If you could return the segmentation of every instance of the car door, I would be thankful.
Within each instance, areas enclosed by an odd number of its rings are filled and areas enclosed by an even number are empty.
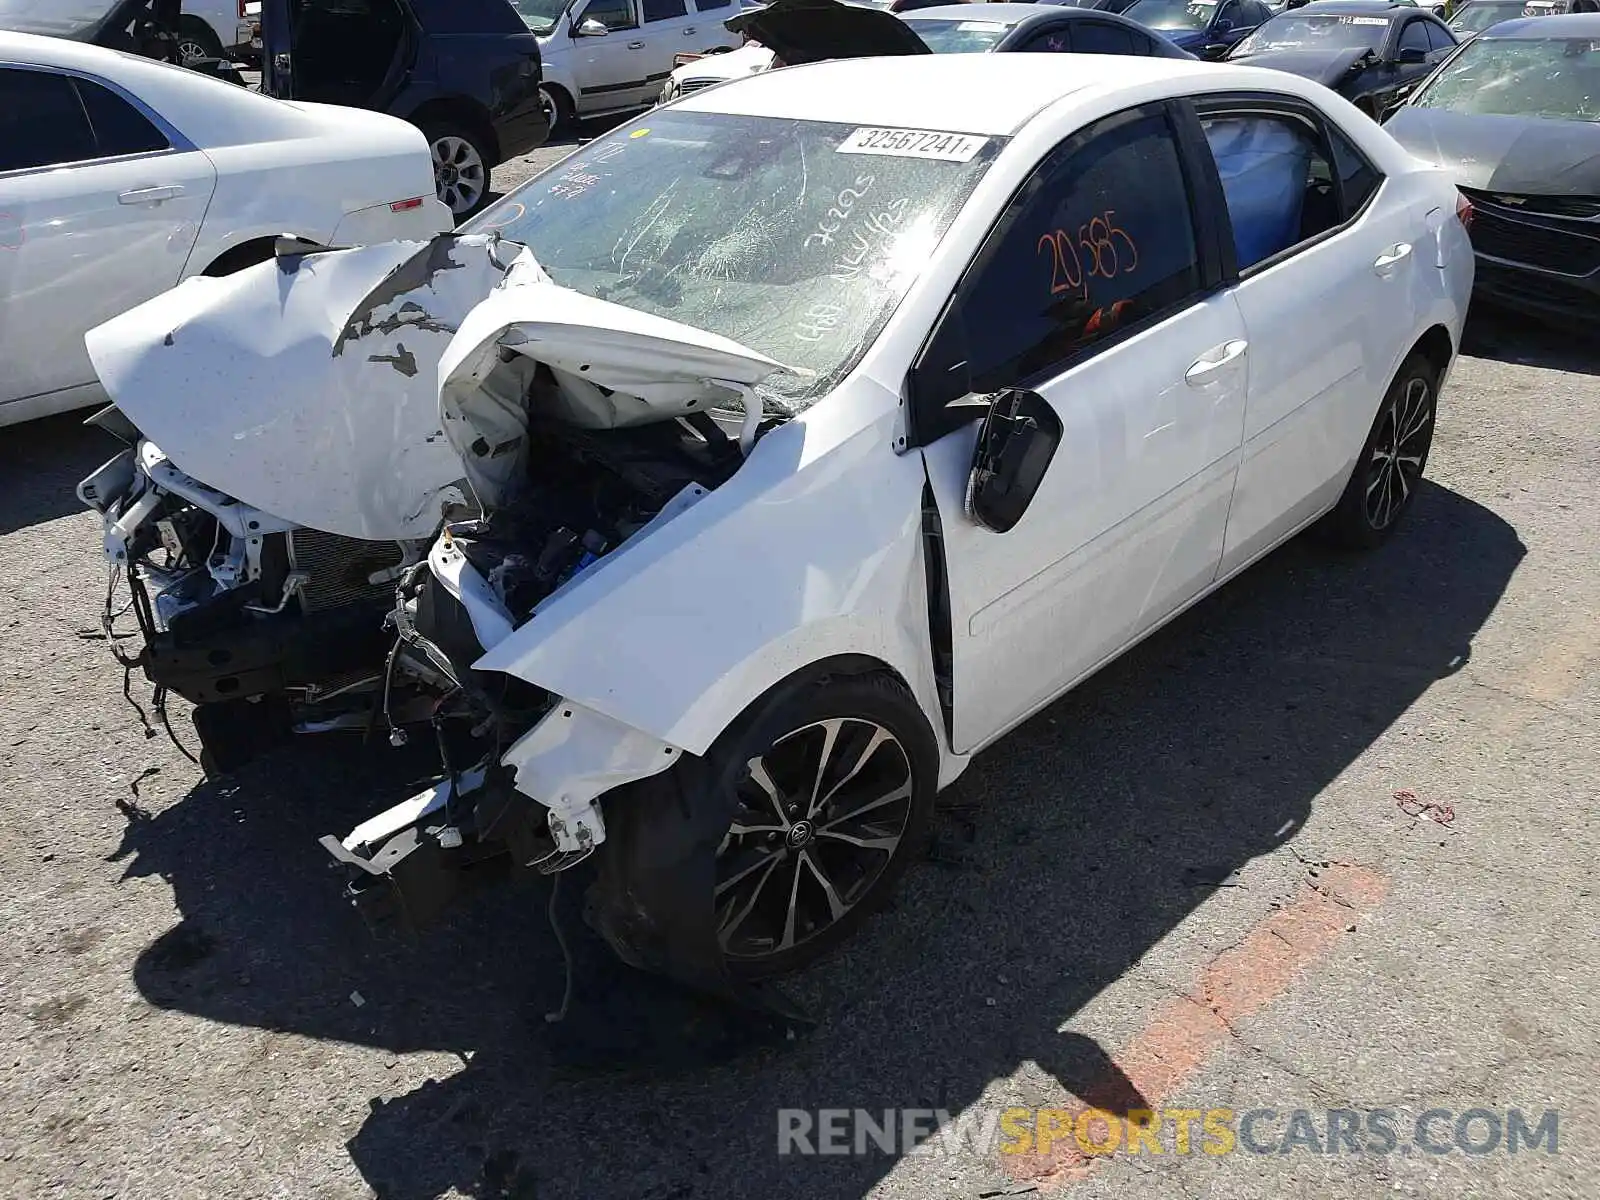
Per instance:
[[[727,29],[723,22],[739,10],[734,0],[694,0],[693,6],[698,19],[695,25],[695,34],[690,40],[696,44],[691,49],[703,53],[722,48],[737,49],[743,44],[742,36]]]
[[[653,100],[675,65],[674,56],[683,52],[698,52],[702,49],[698,40],[702,20],[690,9],[689,0],[639,0],[642,21],[640,36],[645,44],[642,54],[647,100]]]
[[[93,384],[94,374],[82,341],[85,331],[174,285],[183,270],[214,187],[215,171],[209,160],[163,120],[112,84],[55,70],[0,65],[0,365],[0,402]]]
[[[1405,303],[1408,274],[1425,255],[1412,253],[1410,214],[1380,202],[1381,175],[1347,137],[1310,104],[1290,97],[1254,94],[1201,98],[1194,108],[1208,151],[1200,167],[1209,187],[1218,187],[1229,219],[1236,295],[1252,351],[1243,450],[1221,568],[1225,575],[1247,563],[1329,506],[1338,496],[1412,328],[1393,316]]]
[[[638,0],[588,0],[571,24],[573,75],[578,91],[575,101],[579,113],[644,104],[655,100],[648,90],[649,58],[639,16]],[[581,28],[586,21],[599,21],[609,31],[603,36],[581,36]],[[671,73],[670,55],[666,70]]]
[[[1216,574],[1237,461],[1247,387],[1245,325],[1230,293],[1208,283],[1217,272],[1213,243],[1188,189],[1168,106],[1159,104],[1115,114],[1069,139],[1046,156],[999,217],[915,365],[909,382],[915,422],[940,520],[950,606],[955,746],[965,752],[990,741],[1205,589]],[[969,420],[976,398],[1010,388],[1026,388],[1047,402],[1065,428],[1058,450],[1020,522],[1001,535],[980,527],[964,511],[975,434]]]

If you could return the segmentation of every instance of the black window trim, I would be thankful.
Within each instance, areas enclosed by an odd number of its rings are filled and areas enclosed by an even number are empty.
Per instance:
[[[1059,377],[1096,356],[1198,304],[1228,285],[1221,254],[1232,247],[1223,243],[1230,230],[1218,220],[1219,182],[1214,197],[1205,192],[1194,172],[1195,152],[1191,139],[1200,133],[1202,150],[1209,154],[1197,122],[1183,121],[1176,101],[1161,100],[1122,109],[1104,116],[1065,137],[1042,156],[1007,199],[967,263],[911,362],[903,385],[906,402],[906,451],[927,446],[983,415],[985,406],[970,402],[975,393],[926,412],[918,399],[916,378],[951,314],[953,307],[994,238],[1010,231],[1004,223],[1014,204],[1039,174],[1041,163],[1062,153],[1075,154],[1109,122],[1128,118],[1165,117],[1172,129],[1179,166],[1189,200],[1200,280],[1198,288],[1187,296],[1057,360],[1008,386],[1026,389]]]
[[[1225,234],[1222,249],[1225,262],[1225,276],[1229,285],[1262,273],[1350,229],[1363,218],[1387,183],[1387,177],[1360,149],[1354,140],[1310,103],[1286,94],[1258,92],[1231,92],[1188,97],[1178,102],[1195,133],[1199,160],[1196,168],[1223,221]],[[1346,211],[1343,180],[1328,129],[1335,128],[1377,178],[1379,182],[1359,208],[1342,221],[1242,270],[1238,268],[1231,223],[1219,174],[1200,122],[1206,117],[1251,115],[1285,117],[1310,127],[1317,136],[1318,146],[1329,166],[1338,211]]]
[[[98,84],[129,104],[155,127],[169,143],[166,149],[105,156],[0,172],[0,178],[18,178],[36,173],[139,160],[169,154],[197,151],[198,147],[147,104],[113,81],[90,72],[0,58],[0,71],[11,69],[65,77],[70,82],[92,136],[98,138],[76,86],[78,80]]]

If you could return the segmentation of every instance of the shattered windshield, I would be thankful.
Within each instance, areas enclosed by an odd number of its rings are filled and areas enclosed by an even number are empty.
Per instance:
[[[611,132],[511,193],[466,225],[463,232],[494,232],[527,246],[557,284],[725,336],[798,370],[771,375],[760,388],[780,409],[796,413],[829,391],[856,363],[932,254],[948,226],[1004,140],[940,131],[888,130],[801,120],[662,110]]]
[[[1273,17],[1237,46],[1229,57],[1235,59],[1258,53],[1281,50],[1317,50],[1338,51],[1361,48],[1376,49],[1387,34],[1390,22],[1387,17],[1343,14],[1306,14],[1289,12]]]
[[[1591,121],[1600,120],[1600,40],[1590,38],[1498,39],[1488,35],[1475,38],[1429,81],[1412,102],[1419,107],[1446,109],[1463,113]]]
[[[85,32],[106,16],[114,0],[0,0],[0,30],[60,37],[72,37]]]

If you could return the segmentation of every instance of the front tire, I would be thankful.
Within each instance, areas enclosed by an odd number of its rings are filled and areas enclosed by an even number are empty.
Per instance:
[[[1343,495],[1322,526],[1327,540],[1344,549],[1359,550],[1372,549],[1388,539],[1413,502],[1427,462],[1435,426],[1439,372],[1425,356],[1415,352],[1405,360],[1386,393]]]
[[[710,754],[713,786],[730,791],[734,816],[717,852],[713,903],[718,938],[731,975],[750,981],[807,967],[846,940],[886,900],[898,878],[925,842],[937,788],[938,750],[922,710],[902,684],[885,674],[835,675],[782,688],[718,742]]]

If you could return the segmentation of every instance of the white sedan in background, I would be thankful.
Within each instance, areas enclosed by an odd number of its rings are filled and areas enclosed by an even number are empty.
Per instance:
[[[594,854],[599,869],[589,915],[622,957],[712,989],[803,965],[847,935],[913,857],[938,791],[1017,724],[1312,523],[1354,549],[1384,541],[1419,495],[1440,391],[1456,355],[1473,280],[1473,255],[1452,178],[1409,157],[1383,129],[1320,85],[1274,70],[1129,57],[969,54],[838,61],[768,72],[689,96],[596,139],[432,245],[340,251],[152,301],[91,334],[95,363],[117,405],[146,438],[90,495],[112,528],[108,543],[174,623],[153,644],[177,637],[174,687],[271,627],[292,636],[287,577],[227,529],[219,491],[292,524],[375,541],[437,537],[395,594],[384,690],[437,688],[429,717],[477,740],[428,791],[323,844],[352,870],[356,898],[373,915],[436,912],[457,875],[498,854],[552,873]],[[249,580],[263,612],[252,615],[229,592]],[[149,532],[157,522],[189,532],[169,547]],[[337,647],[305,641],[309,660]]]
[[[322,243],[353,245],[399,237],[426,237],[451,227],[451,214],[435,197],[431,159],[424,137],[407,122],[357,109],[279,102],[228,83],[151,60],[61,39],[0,32],[0,426],[104,401],[82,339],[89,329],[197,274],[221,275],[272,256],[275,238],[284,233]]]

